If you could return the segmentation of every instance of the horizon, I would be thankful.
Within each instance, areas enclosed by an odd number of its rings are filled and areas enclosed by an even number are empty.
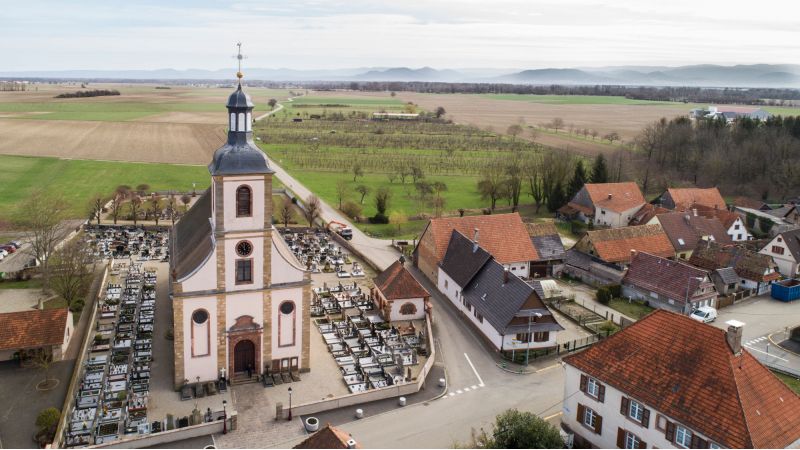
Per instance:
[[[606,4],[592,0],[544,1],[500,0],[488,6],[476,0],[409,1],[401,5],[388,2],[302,0],[291,5],[230,1],[223,3],[178,1],[165,6],[153,1],[134,4],[92,1],[64,10],[51,0],[31,5],[8,6],[4,12],[7,22],[0,32],[5,45],[0,50],[1,72],[84,70],[219,70],[235,67],[235,41],[244,40],[245,66],[283,68],[291,70],[338,70],[346,68],[377,68],[420,67],[523,70],[547,68],[589,68],[615,66],[650,66],[790,64],[800,60],[800,45],[797,41],[792,15],[774,15],[774,7],[764,12],[745,2],[728,2],[724,10],[683,0],[664,5],[625,0]]]

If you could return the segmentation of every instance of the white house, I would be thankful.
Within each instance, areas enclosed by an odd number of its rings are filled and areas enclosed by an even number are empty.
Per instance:
[[[646,202],[636,182],[623,182],[621,183],[586,183],[570,202],[559,210],[560,215],[579,220],[599,226],[605,226],[614,228],[627,226],[631,220]]]
[[[391,265],[375,278],[372,292],[376,305],[381,312],[384,319],[391,322],[424,319],[430,296],[429,292],[422,286],[404,265],[405,259],[401,256],[399,260]]]
[[[0,361],[5,361],[17,359],[24,360],[42,355],[48,355],[54,361],[59,361],[63,359],[70,341],[74,333],[73,316],[67,307],[59,309],[37,309],[0,313]]]
[[[785,277],[794,278],[800,273],[800,236],[800,229],[790,231],[786,231],[777,235],[759,251],[759,253],[771,256],[774,261],[777,265],[780,273]]]
[[[727,332],[676,313],[658,310],[618,333],[586,350],[564,358],[565,381],[562,426],[573,437],[575,448],[795,448],[800,442],[800,398],[741,346],[742,322],[730,321]]]
[[[439,266],[439,289],[461,313],[463,318],[480,331],[484,338],[498,351],[510,353],[514,351],[551,348],[557,345],[557,333],[563,330],[532,287],[493,259],[488,252],[458,231],[453,230],[444,258]]]

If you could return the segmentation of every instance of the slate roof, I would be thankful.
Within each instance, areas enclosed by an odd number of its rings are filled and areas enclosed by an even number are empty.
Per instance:
[[[431,233],[436,246],[436,262],[440,262],[444,257],[453,229],[457,230],[469,238],[473,238],[475,229],[479,230],[479,245],[491,254],[496,260],[502,264],[531,261],[537,260],[538,255],[530,240],[525,227],[518,213],[509,214],[484,215],[457,217],[435,218],[431,219],[424,233]]]
[[[667,190],[677,210],[681,210],[689,208],[693,204],[698,204],[712,208],[725,209],[726,205],[718,189],[716,187],[712,188],[670,188]]]
[[[67,308],[61,309],[27,310],[0,314],[0,350],[14,350],[62,345],[64,341],[64,337],[67,324],[68,312]]]
[[[665,257],[674,257],[675,253],[669,239],[659,224],[588,231],[581,240],[589,244],[594,250],[596,256],[606,262],[615,263],[626,263],[630,261],[631,255],[631,250],[641,251]]]
[[[377,276],[374,281],[376,286],[381,292],[387,300],[391,300],[429,297],[430,293],[422,286],[399,259],[391,265]]]
[[[349,448],[347,443],[352,437],[345,432],[329,424],[325,426],[294,447],[296,449],[345,449]],[[360,444],[356,443],[355,448],[363,448]]]
[[[693,253],[689,261],[693,265],[708,270],[723,268],[732,268],[739,277],[755,281],[766,282],[777,280],[781,278],[776,265],[769,255],[761,254],[739,245],[726,245],[718,243],[701,241]],[[765,275],[768,269],[773,269],[772,273]]]
[[[491,257],[489,253],[469,239],[457,230],[453,230],[451,236],[446,253],[440,264],[441,269],[457,284],[462,288],[468,284],[477,273]]]
[[[788,215],[795,209],[795,205],[788,204],[781,207],[763,211],[766,213],[783,219]]]
[[[638,185],[634,182],[622,182],[620,183],[587,183],[584,185],[594,206],[619,213],[647,203]]]
[[[725,448],[785,448],[800,438],[800,398],[746,350],[735,356],[727,343],[725,331],[693,320],[682,315],[663,310],[656,310],[633,325],[579,353],[564,357],[563,362],[572,366],[667,416],[669,421],[676,421],[708,437]]]
[[[508,273],[508,282],[504,282],[505,268],[498,262],[492,260],[487,262],[464,290],[462,294],[467,301],[501,334],[511,334],[519,332],[519,322],[524,322],[525,332],[528,326],[527,314],[523,319],[519,320],[526,311],[537,312],[544,316],[531,325],[531,331],[558,331],[563,330],[531,286],[512,273]]]
[[[269,166],[266,156],[254,143],[252,131],[241,131],[229,129],[226,143],[214,153],[212,160],[208,167],[211,176],[249,174],[266,174],[275,172]],[[248,94],[243,91],[240,83],[236,90],[230,95],[226,106],[229,114],[237,115],[251,113],[254,106]]]
[[[738,284],[739,280],[739,277],[736,272],[732,267],[725,267],[714,270],[719,276],[723,284]]]
[[[694,249],[699,241],[708,236],[713,236],[714,240],[718,242],[727,243],[731,242],[730,236],[727,234],[727,230],[720,221],[715,218],[711,219],[705,217],[693,215],[691,212],[676,212],[661,214],[656,216],[664,231],[666,233],[676,252],[689,251]]]
[[[687,295],[691,298],[708,295],[709,293],[701,294],[695,294],[700,287],[713,288],[713,284],[708,281],[706,271],[683,262],[670,260],[643,252],[637,252],[632,259],[630,265],[623,278],[623,283],[657,293],[671,299],[680,304],[685,304]],[[716,295],[715,291],[709,295]]]
[[[562,260],[565,256],[565,250],[563,244],[555,226],[552,222],[545,222],[543,223],[526,223],[526,228],[531,237],[531,241],[539,256],[538,261]]]
[[[170,261],[173,272],[178,280],[187,276],[199,267],[213,252],[214,246],[211,223],[211,193],[209,188],[201,196],[189,210],[189,211],[180,218],[172,229]]]

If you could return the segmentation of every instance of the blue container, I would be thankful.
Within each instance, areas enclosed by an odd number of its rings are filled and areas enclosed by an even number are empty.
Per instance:
[[[793,301],[800,298],[800,280],[796,279],[787,279],[785,280],[773,282],[771,286],[771,296],[778,300],[786,302]]]

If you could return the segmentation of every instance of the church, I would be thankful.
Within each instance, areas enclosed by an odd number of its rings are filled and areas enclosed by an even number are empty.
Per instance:
[[[223,374],[234,383],[253,380],[266,371],[309,371],[311,274],[297,262],[278,232],[272,226],[272,170],[265,155],[253,142],[252,127],[254,105],[241,86],[242,72],[238,71],[239,85],[227,100],[229,129],[226,143],[216,151],[208,167],[211,177],[211,186],[178,222],[172,230],[170,256],[171,292],[174,320],[174,382],[176,389],[184,384],[216,380]]]

